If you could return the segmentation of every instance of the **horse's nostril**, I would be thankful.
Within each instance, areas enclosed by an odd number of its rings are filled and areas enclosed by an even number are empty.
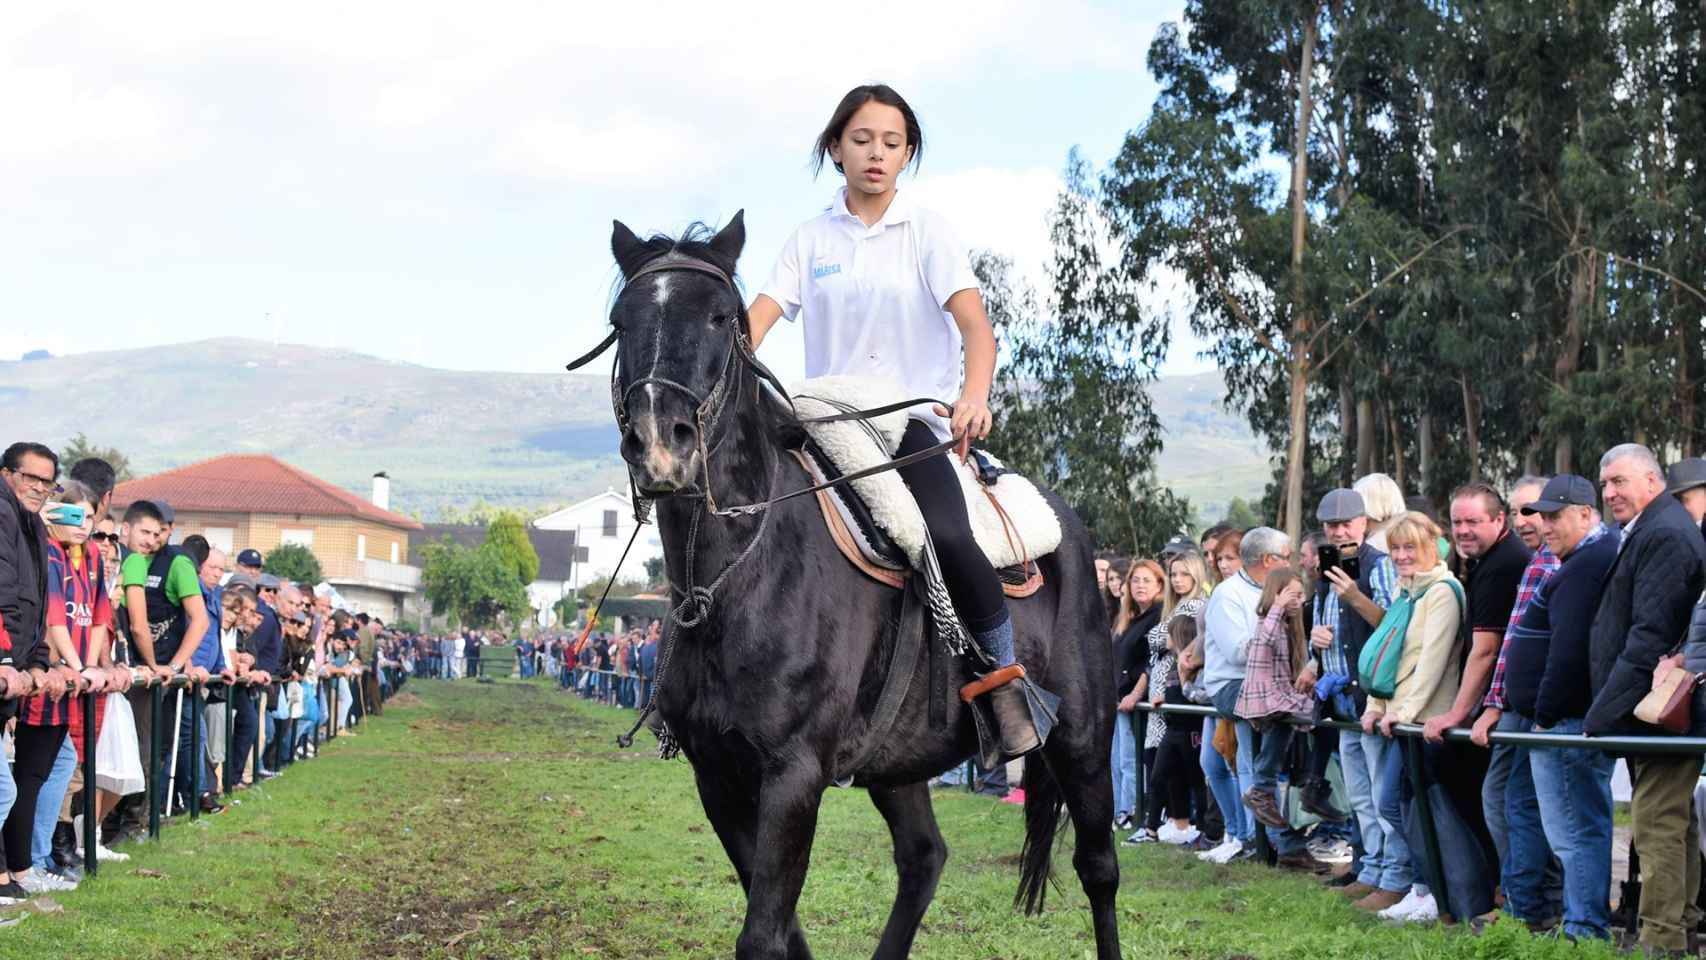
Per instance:
[[[677,422],[672,431],[674,439],[679,445],[689,445],[694,441],[695,435],[694,429],[688,424],[684,422]]]
[[[624,456],[630,458],[638,458],[643,452],[643,445],[634,431],[630,430],[624,434],[620,444],[621,451]]]

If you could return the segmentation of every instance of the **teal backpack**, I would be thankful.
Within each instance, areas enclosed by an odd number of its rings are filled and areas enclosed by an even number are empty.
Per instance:
[[[1398,672],[1405,640],[1416,600],[1406,590],[1398,596],[1362,649],[1359,659],[1359,683],[1366,695],[1372,698],[1388,700],[1394,697],[1399,680]],[[1460,607],[1460,634],[1462,617],[1465,613],[1466,601],[1460,584],[1453,580],[1443,580],[1424,588],[1422,595],[1440,582],[1449,583]]]

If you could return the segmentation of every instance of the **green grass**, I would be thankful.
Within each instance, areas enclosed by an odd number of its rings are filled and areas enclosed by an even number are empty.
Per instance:
[[[632,715],[560,695],[542,682],[499,681],[493,684],[418,682],[355,738],[328,744],[321,759],[295,767],[219,817],[167,825],[160,845],[131,846],[131,862],[106,866],[84,889],[56,897],[65,909],[0,931],[0,957],[217,957],[221,958],[492,957],[730,957],[743,913],[741,890],[696,801],[687,764],[652,760],[649,736],[626,752],[613,743]],[[1250,865],[1211,867],[1175,849],[1123,848],[1119,908],[1125,956],[1135,958],[1596,958],[1612,954],[1532,939],[1516,925],[1501,922],[1479,938],[1454,929],[1390,929],[1309,881]],[[1094,951],[1084,899],[1062,850],[1060,884],[1043,916],[1028,919],[1011,911],[1022,826],[1019,809],[955,791],[938,793],[938,815],[953,853],[913,954],[926,958],[1078,958]],[[873,949],[895,887],[886,830],[862,792],[837,790],[826,799],[800,915],[819,958],[864,957]]]

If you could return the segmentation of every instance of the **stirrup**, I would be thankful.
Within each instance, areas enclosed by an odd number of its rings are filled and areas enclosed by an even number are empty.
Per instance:
[[[1060,698],[1029,681],[1022,665],[1016,664],[989,672],[961,688],[960,697],[970,708],[979,744],[978,761],[987,770],[1043,747],[1057,720]]]

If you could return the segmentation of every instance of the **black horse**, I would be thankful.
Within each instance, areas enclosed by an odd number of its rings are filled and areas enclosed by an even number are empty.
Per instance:
[[[727,507],[763,501],[812,482],[787,449],[801,442],[800,427],[786,403],[762,385],[761,367],[747,349],[745,309],[732,278],[746,237],[740,214],[719,232],[694,228],[683,237],[642,240],[618,221],[611,245],[624,279],[610,313],[619,352],[613,390],[624,458],[640,495],[655,499],[670,583],[686,604],[674,629],[656,709],[692,765],[704,808],[747,893],[747,912],[734,954],[739,958],[805,958],[811,955],[795,913],[808,866],[822,794],[838,776],[852,774],[890,826],[899,878],[897,895],[874,957],[905,958],[936,888],[948,852],[935,821],[926,781],[974,752],[976,744],[968,710],[950,695],[946,727],[928,722],[929,683],[913,683],[886,738],[862,748],[887,671],[885,629],[893,620],[896,592],[865,577],[837,551],[813,497],[794,499],[755,514],[729,515]],[[1078,836],[1073,861],[1092,910],[1099,959],[1119,957],[1109,751],[1115,712],[1111,650],[1087,532],[1067,507],[1049,494],[1066,530],[1062,546],[1039,563],[1047,583],[1034,596],[1012,603],[1018,653],[1035,681],[1063,698],[1052,737],[1024,766],[1026,832],[1016,906],[1041,911],[1062,808],[1070,813]],[[864,757],[855,771],[835,769],[850,754]],[[955,661],[953,690],[970,675]]]

